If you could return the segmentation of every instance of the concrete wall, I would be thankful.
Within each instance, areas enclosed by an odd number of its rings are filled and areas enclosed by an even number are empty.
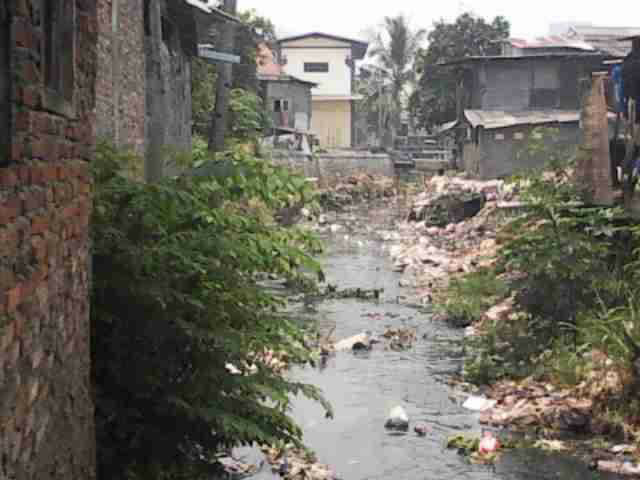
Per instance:
[[[144,43],[144,27],[143,0],[98,0],[98,31],[99,35],[98,52],[98,76],[96,84],[96,111],[97,117],[96,132],[98,137],[109,139],[120,147],[132,150],[143,157],[145,153],[145,103],[146,75]]]
[[[352,69],[345,61],[351,56],[352,48],[350,43],[320,37],[316,38],[307,38],[281,44],[282,52],[287,60],[284,70],[288,74],[310,82],[318,83],[318,87],[313,89],[313,95],[352,95]],[[311,73],[303,71],[305,62],[325,62],[329,64],[329,71],[325,73]]]
[[[520,126],[493,130],[485,130],[480,133],[480,141],[477,146],[472,142],[465,143],[463,151],[463,163],[465,171],[484,179],[500,178],[508,176],[523,170],[543,167],[549,158],[544,154],[532,156],[525,153],[526,146],[535,127],[531,126]],[[554,149],[554,153],[559,154],[564,153],[568,156],[574,154],[582,140],[582,133],[577,122],[558,125],[549,125],[552,129],[557,129],[557,135],[554,139],[546,138],[545,142],[548,147]]]
[[[308,177],[318,178],[324,181],[328,181],[338,178],[358,173],[364,173],[391,177],[395,174],[392,160],[388,155],[374,154],[366,152],[343,152],[332,154],[324,154],[306,155],[299,152],[283,151],[277,150],[272,152],[272,158],[275,164],[288,167]]]
[[[167,173],[164,168],[167,154],[173,151],[190,151],[192,136],[191,130],[192,116],[191,93],[191,67],[190,58],[183,49],[183,45],[180,38],[180,25],[174,23],[170,38],[163,34],[162,18],[171,21],[167,0],[150,1],[149,12],[149,34],[145,36],[146,66],[146,102],[147,106],[146,125],[147,160],[146,175],[148,180],[157,180]]]
[[[95,434],[90,382],[89,270],[90,162],[94,140],[95,83],[97,70],[97,15],[95,2],[76,0],[65,6],[75,10],[74,57],[70,57],[74,81],[68,84],[71,100],[46,89],[39,59],[47,40],[43,33],[41,2],[37,0],[1,0],[12,10],[11,35],[11,68],[15,73],[12,94],[9,162],[0,171],[0,478],[15,480],[89,480],[95,478]]]
[[[339,148],[349,148],[352,144],[351,138],[352,132],[352,115],[351,102],[347,100],[335,101],[320,101],[314,100],[313,103],[312,132],[318,136],[322,148],[332,149]]]
[[[264,81],[265,91],[266,107],[271,113],[274,125],[307,130],[311,128],[312,109],[311,104],[311,90],[310,86],[296,82],[284,81]],[[287,125],[283,125],[281,113],[274,111],[274,101],[278,99],[285,99],[289,100],[289,108]],[[300,120],[296,126],[296,118]]]

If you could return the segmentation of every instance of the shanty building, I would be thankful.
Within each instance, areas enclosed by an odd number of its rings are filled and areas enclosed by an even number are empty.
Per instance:
[[[511,39],[503,48],[503,55],[491,57],[470,57],[441,64],[457,70],[461,83],[459,94],[460,111],[456,122],[447,124],[448,129],[456,129],[459,156],[458,163],[465,171],[481,178],[496,178],[509,176],[519,171],[544,165],[547,156],[530,154],[526,147],[533,135],[538,135],[541,127],[554,127],[554,138],[545,140],[553,142],[568,155],[581,143],[580,114],[582,94],[581,79],[590,79],[592,72],[603,69],[603,62],[611,56],[580,41],[570,41],[553,37],[528,43]]]

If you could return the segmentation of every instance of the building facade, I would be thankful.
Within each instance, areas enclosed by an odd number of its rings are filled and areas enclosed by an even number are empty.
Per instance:
[[[97,3],[80,0],[62,0],[47,2],[36,0],[0,0],[0,179],[0,459],[0,478],[16,480],[83,480],[95,478],[95,431],[90,379],[89,269],[90,163],[94,141],[95,84],[97,71]]]
[[[322,147],[331,149],[352,147],[355,136],[356,114],[355,104],[360,97],[355,94],[355,67],[356,61],[363,59],[368,49],[368,44],[364,42],[322,33],[310,33],[303,35],[281,39],[279,45],[285,72],[294,77],[317,84],[312,91],[312,115],[311,130],[317,136]]]

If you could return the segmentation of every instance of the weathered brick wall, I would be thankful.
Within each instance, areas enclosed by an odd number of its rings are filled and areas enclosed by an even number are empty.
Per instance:
[[[141,155],[145,155],[145,97],[146,75],[144,41],[144,19],[143,0],[98,0],[98,73],[96,91],[97,135],[112,141],[118,146],[131,149]]]
[[[38,0],[8,0],[11,9],[12,97],[11,153],[8,166],[0,169],[0,478],[17,480],[32,479],[81,480],[95,478],[95,440],[90,390],[89,261],[90,178],[88,169],[93,136],[96,64],[96,5],[92,0],[75,0],[77,16],[75,30],[76,53],[73,113],[55,114],[51,108],[43,109],[48,94],[43,87],[41,56],[43,51],[42,18]]]

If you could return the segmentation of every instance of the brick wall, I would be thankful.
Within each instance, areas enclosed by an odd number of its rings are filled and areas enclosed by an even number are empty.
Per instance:
[[[96,90],[97,135],[112,141],[118,146],[131,149],[141,155],[145,155],[145,99],[146,75],[144,41],[144,19],[143,0],[98,0],[98,73]]]
[[[50,94],[44,89],[42,69],[43,38],[39,0],[7,0],[12,13],[10,49],[13,77],[11,109],[11,142],[9,165],[0,169],[0,479],[81,480],[95,478],[95,439],[90,391],[89,268],[89,250],[90,180],[88,166],[93,142],[94,106],[94,85],[97,65],[95,1],[75,0],[76,18],[74,34],[75,44],[74,97],[69,110],[53,108]]]

